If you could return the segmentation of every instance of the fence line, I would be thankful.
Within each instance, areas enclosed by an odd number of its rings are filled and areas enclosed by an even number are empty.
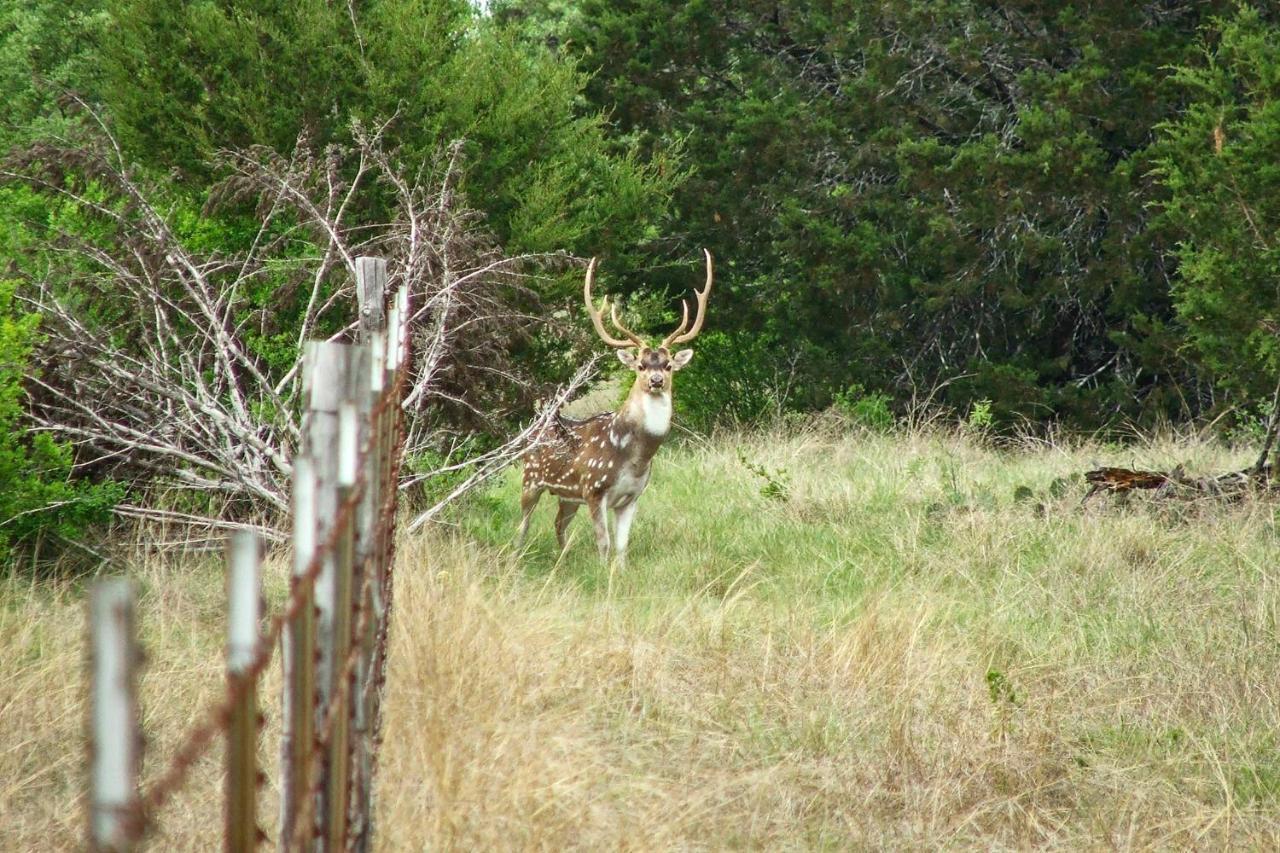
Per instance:
[[[251,850],[267,838],[257,824],[257,794],[265,776],[258,764],[258,683],[280,642],[283,673],[279,849],[368,850],[372,845],[374,780],[391,609],[396,502],[403,437],[400,403],[406,383],[408,294],[402,287],[385,312],[386,263],[379,258],[358,258],[356,264],[360,344],[310,342],[304,358],[305,413],[302,444],[293,462],[292,540],[294,549],[289,596],[261,629],[260,537],[250,530],[234,533],[228,548],[227,690],[187,733],[153,783],[143,792],[138,783],[142,739],[134,684],[141,655],[133,626],[133,588],[123,579],[104,580],[93,589],[91,614],[92,703],[89,842],[91,850],[131,850],[157,823],[158,812],[187,781],[191,767],[220,735],[226,738],[225,848],[232,851]]]

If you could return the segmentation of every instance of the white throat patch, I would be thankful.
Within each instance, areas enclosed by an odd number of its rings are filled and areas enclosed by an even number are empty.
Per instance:
[[[643,428],[646,433],[653,436],[663,436],[667,434],[670,428],[672,412],[672,399],[670,394],[653,395],[647,393],[642,395]]]

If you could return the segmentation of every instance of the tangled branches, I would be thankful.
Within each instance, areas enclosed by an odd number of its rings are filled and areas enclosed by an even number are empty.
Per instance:
[[[462,168],[461,145],[448,146],[435,160],[408,171],[383,144],[383,129],[354,126],[352,146],[315,152],[303,138],[289,157],[261,147],[222,154],[224,176],[202,207],[136,175],[104,126],[91,142],[32,149],[2,173],[5,179],[28,182],[72,212],[53,225],[24,284],[24,294],[44,317],[40,373],[32,379],[32,416],[38,428],[75,442],[79,467],[149,488],[166,487],[201,493],[178,512],[144,505],[121,508],[133,516],[228,524],[275,516],[287,508],[291,456],[299,435],[302,341],[346,339],[358,325],[354,279],[356,257],[377,254],[388,260],[388,286],[411,288],[414,370],[406,397],[409,459],[435,449],[449,426],[491,425],[532,401],[532,382],[509,355],[535,322],[536,293],[523,282],[538,265],[558,258],[505,255],[457,191]],[[520,448],[510,445],[484,456],[481,472],[509,458]]]

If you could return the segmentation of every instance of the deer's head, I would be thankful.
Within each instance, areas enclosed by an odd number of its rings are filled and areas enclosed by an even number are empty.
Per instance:
[[[619,359],[636,374],[636,388],[648,393],[661,395],[671,392],[673,373],[688,365],[693,355],[693,349],[672,350],[676,345],[691,341],[699,334],[705,318],[705,309],[713,279],[713,266],[711,254],[704,249],[706,261],[706,281],[702,291],[695,291],[697,306],[693,326],[689,326],[688,302],[682,302],[683,316],[680,325],[656,346],[650,346],[643,338],[626,328],[621,322],[616,305],[610,306],[607,296],[602,298],[599,308],[594,305],[591,290],[597,260],[593,258],[589,263],[584,284],[584,301],[597,333],[606,344],[617,349]],[[614,326],[621,332],[624,338],[616,338],[607,331],[603,320],[603,314],[607,308]]]

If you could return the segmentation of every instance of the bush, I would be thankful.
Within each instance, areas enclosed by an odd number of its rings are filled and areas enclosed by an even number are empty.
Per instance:
[[[10,564],[16,547],[50,534],[65,540],[79,536],[87,525],[104,521],[123,494],[121,485],[113,483],[70,482],[73,463],[70,445],[56,443],[48,433],[31,434],[23,428],[23,381],[29,373],[32,350],[38,340],[37,329],[38,315],[22,312],[14,305],[14,285],[0,281],[0,568]]]
[[[718,424],[752,422],[781,407],[777,378],[769,369],[775,347],[764,335],[707,331],[691,344],[696,354],[689,366],[676,379],[675,403],[680,423],[692,429],[705,431]]]
[[[894,418],[890,406],[892,399],[887,395],[880,392],[868,393],[863,385],[856,383],[834,394],[833,405],[835,410],[855,423],[875,431],[887,431],[894,425]]]

